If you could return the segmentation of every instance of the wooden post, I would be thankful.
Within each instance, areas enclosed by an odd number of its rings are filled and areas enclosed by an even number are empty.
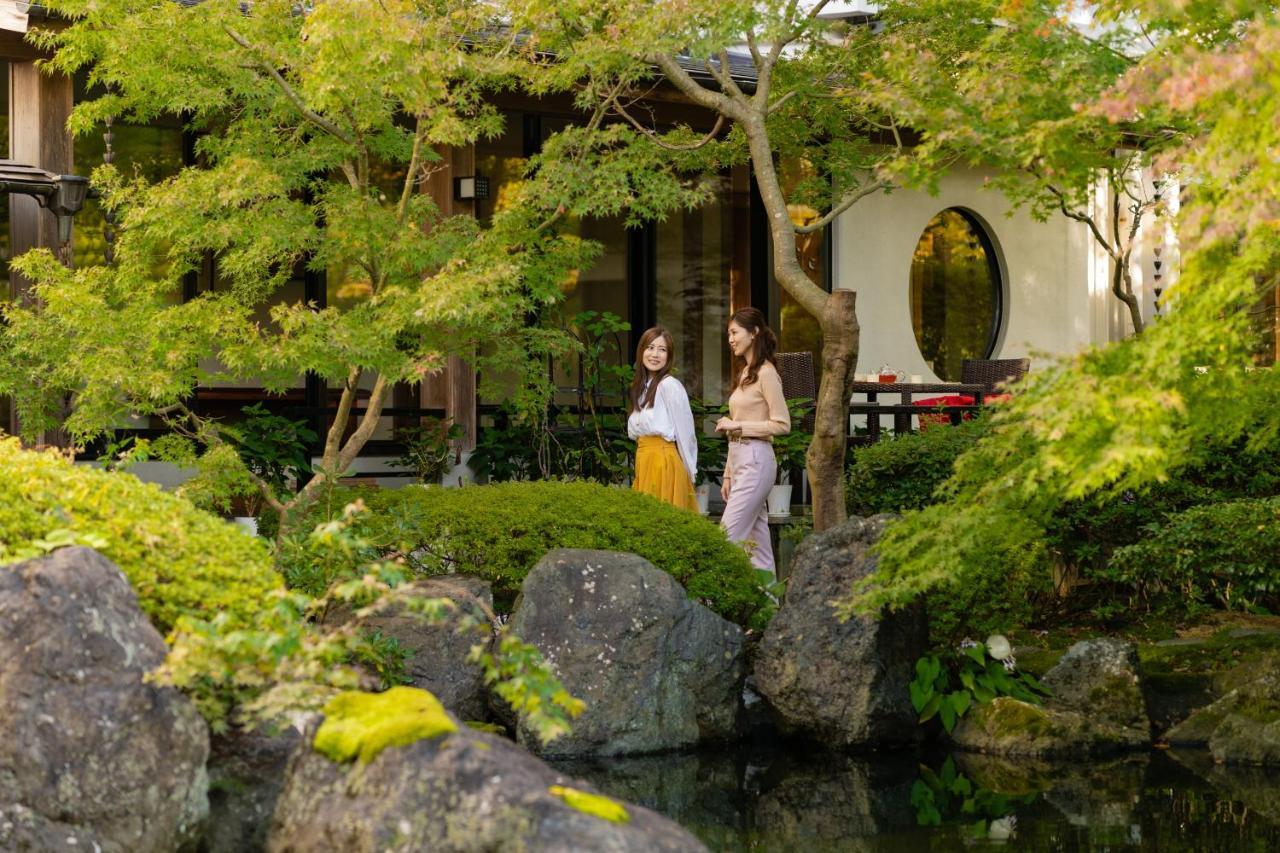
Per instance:
[[[425,408],[444,406],[447,419],[463,429],[462,450],[474,450],[477,437],[476,396],[476,377],[474,367],[461,357],[451,354],[447,360],[446,368],[440,375],[424,378],[420,388],[420,405]],[[438,150],[442,158],[442,167],[433,171],[425,183],[425,192],[429,193],[443,216],[476,213],[474,201],[455,201],[453,194],[453,177],[475,175],[475,154],[473,145],[465,148],[443,148]]]
[[[39,72],[32,60],[10,62],[9,156],[13,160],[59,174],[69,174],[74,171],[72,140],[65,126],[72,107],[72,80],[65,75],[47,75]],[[56,219],[53,214],[41,208],[32,196],[10,194],[10,235],[11,255],[15,257],[33,248],[49,248],[70,266],[70,246],[63,251],[58,243]],[[10,272],[10,291],[15,302],[31,302],[31,282],[15,272]],[[59,431],[39,436],[38,443],[66,447],[68,438]],[[20,432],[16,411],[10,417],[9,429],[14,435]]]

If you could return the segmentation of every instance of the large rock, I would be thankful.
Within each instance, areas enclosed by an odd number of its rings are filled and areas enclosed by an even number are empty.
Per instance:
[[[510,630],[541,650],[571,694],[585,701],[588,709],[572,723],[572,733],[544,746],[529,731],[519,730],[519,741],[536,753],[560,757],[639,754],[691,747],[701,742],[727,739],[734,735],[744,672],[742,631],[705,607],[688,600],[682,587],[670,576],[636,555],[602,551],[560,549],[548,553],[527,576]]]
[[[1207,707],[1198,710],[1166,734],[1167,741],[1173,745],[1207,746],[1217,761],[1224,764],[1267,766],[1280,765],[1280,673],[1269,671],[1235,688]]]
[[[1039,756],[1053,756],[1107,753],[1147,747],[1152,739],[1139,675],[1136,648],[1131,644],[1111,638],[1077,642],[1040,681],[1053,692],[1041,707],[1005,696],[971,708],[952,733],[952,739],[959,748],[997,754]]]
[[[164,661],[166,645],[139,608],[135,593],[117,566],[89,548],[68,548],[23,563],[0,567],[0,733],[0,850],[72,849],[133,852],[173,850],[193,842],[208,811],[206,765],[209,746],[207,727],[191,703],[175,690],[143,683],[143,675]]]
[[[466,660],[473,645],[488,640],[473,632],[459,633],[455,619],[433,624],[394,606],[384,611],[360,620],[361,627],[396,640],[407,653],[405,673],[409,684],[433,693],[449,711],[464,719],[482,721],[488,719],[486,692],[482,667]],[[491,610],[493,603],[491,588],[488,582],[472,576],[449,575],[429,578],[413,583],[409,588],[424,597],[452,599],[460,608],[484,619],[484,614],[471,599],[477,599]],[[341,625],[352,619],[352,608],[340,605],[327,613],[324,620],[326,626]]]
[[[704,845],[673,822],[639,806],[627,805],[628,821],[615,823],[574,808],[551,790],[555,786],[596,794],[591,786],[563,775],[505,739],[459,726],[457,732],[385,749],[365,766],[338,765],[306,746],[295,751],[288,764],[285,787],[277,804],[267,848],[275,853],[366,851],[531,851],[702,851]],[[307,733],[308,743],[316,731],[312,726]]]
[[[927,625],[922,608],[913,607],[875,619],[860,616],[841,623],[834,613],[833,602],[849,597],[855,583],[874,571],[876,560],[868,549],[880,536],[890,516],[852,518],[833,529],[807,537],[796,552],[785,602],[764,634],[755,670],[757,689],[771,705],[781,729],[839,747],[885,747],[917,740],[921,731],[907,691],[917,659],[928,649]]]

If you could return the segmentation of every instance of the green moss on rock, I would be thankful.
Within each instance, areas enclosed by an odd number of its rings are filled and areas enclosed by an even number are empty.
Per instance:
[[[1037,738],[1051,736],[1055,731],[1055,726],[1042,708],[1015,699],[999,698],[988,705],[989,710],[983,717],[982,726],[991,737],[1001,741],[1026,737]]]
[[[548,788],[549,793],[563,800],[567,806],[578,811],[612,823],[623,824],[630,822],[630,815],[625,806],[617,801],[605,796],[593,794],[570,787],[554,785]]]
[[[383,693],[374,694],[361,691],[348,691],[333,697],[324,708],[325,719],[317,731],[313,743],[314,750],[339,764],[357,758],[363,764],[370,762],[385,749],[456,732],[457,727],[437,698],[428,691],[407,687],[395,687]]]

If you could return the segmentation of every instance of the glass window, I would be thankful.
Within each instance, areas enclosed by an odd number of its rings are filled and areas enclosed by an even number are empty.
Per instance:
[[[495,138],[478,140],[475,145],[475,174],[489,178],[489,195],[476,201],[476,215],[487,226],[495,212],[503,209],[509,205],[522,180],[527,163],[521,114],[504,112],[503,132]]]
[[[781,352],[810,352],[814,353],[815,373],[820,377],[821,369],[822,335],[820,320],[802,307],[775,279],[771,262],[769,272],[771,306],[777,306],[777,313],[773,318]],[[818,180],[818,175],[808,160],[784,160],[779,165],[779,177],[784,195],[790,202],[787,207],[789,217],[794,225],[801,226],[807,225],[821,218],[822,211],[801,200],[806,194],[804,185]],[[796,235],[796,258],[805,273],[814,283],[826,290],[830,289],[826,260],[827,256],[826,231],[822,229],[811,233]]]
[[[734,194],[732,177],[726,175],[719,181],[712,199],[700,207],[676,213],[656,225],[656,322],[670,330],[675,340],[675,371],[691,396],[713,403],[723,402],[729,381],[730,360],[725,331],[729,316],[729,294],[734,267],[735,207],[748,205],[746,194]]]
[[[983,228],[971,214],[955,207],[941,212],[928,223],[915,249],[910,276],[910,306],[913,329],[919,349],[937,376],[946,381],[959,381],[963,359],[989,358],[993,351],[1001,315],[1001,289],[994,247]]]
[[[141,176],[153,183],[177,174],[184,165],[183,128],[175,121],[159,121],[154,124],[142,126],[115,122],[112,128],[113,163],[126,178]],[[104,212],[97,199],[89,198],[74,219],[72,247],[74,264],[78,267],[105,264],[106,238]],[[104,162],[105,142],[105,127],[75,139],[75,167],[78,174],[88,176]]]

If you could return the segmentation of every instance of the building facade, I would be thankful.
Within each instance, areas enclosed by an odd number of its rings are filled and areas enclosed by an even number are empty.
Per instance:
[[[864,198],[823,231],[800,239],[800,264],[817,284],[857,290],[861,341],[856,373],[877,373],[883,365],[924,380],[956,380],[962,358],[1047,357],[1114,340],[1128,333],[1120,303],[1108,292],[1110,262],[1093,244],[1085,227],[1058,215],[1040,223],[986,187],[987,173],[963,168],[943,178],[938,195],[906,191]],[[745,165],[716,176],[712,201],[699,208],[632,229],[607,218],[570,225],[604,247],[598,261],[565,285],[564,317],[587,311],[612,313],[629,323],[632,333],[613,347],[613,357],[629,364],[634,337],[648,325],[663,324],[676,335],[677,368],[693,396],[715,405],[726,397],[729,357],[724,331],[730,313],[748,304],[762,308],[779,334],[782,351],[811,351],[820,365],[821,338],[817,324],[773,280],[763,207]],[[22,21],[11,15],[0,21],[0,44],[5,156],[55,172],[87,174],[105,159],[158,180],[194,162],[194,142],[177,122],[138,126],[119,123],[73,143],[64,126],[75,101],[91,95],[80,82],[36,72],[37,53],[23,40]],[[485,219],[498,210],[545,138],[578,117],[569,103],[511,97],[498,102],[506,118],[503,135],[468,148],[445,151],[445,168],[433,173],[426,189],[445,213],[466,213]],[[501,398],[482,393],[470,366],[455,357],[446,369],[417,386],[397,388],[392,407],[437,411],[465,427],[470,446]],[[23,196],[0,197],[0,263],[31,247],[56,245],[53,217]],[[78,265],[108,262],[110,225],[92,201],[77,218],[70,260]],[[340,306],[345,297],[343,271],[309,272],[299,269],[280,297]],[[227,385],[200,389],[199,400],[207,412],[233,414],[242,406],[266,398],[260,389]],[[313,378],[301,377],[279,403],[316,415],[328,408],[333,391]],[[679,121],[704,130],[713,122],[672,94],[659,91],[652,99],[658,121]],[[368,473],[376,473],[395,452],[394,429],[406,416],[388,415],[366,452]],[[1134,262],[1147,316],[1154,314],[1155,282],[1147,277],[1154,256],[1145,248]],[[186,282],[182,299],[219,286],[213,259]],[[459,193],[454,179],[478,177],[488,192]],[[807,163],[781,163],[788,182],[802,179]],[[25,283],[11,274],[8,298],[24,299]],[[791,215],[800,224],[818,212],[795,207]],[[556,383],[571,388],[575,377],[557,372]],[[1166,282],[1173,259],[1165,254]]]

